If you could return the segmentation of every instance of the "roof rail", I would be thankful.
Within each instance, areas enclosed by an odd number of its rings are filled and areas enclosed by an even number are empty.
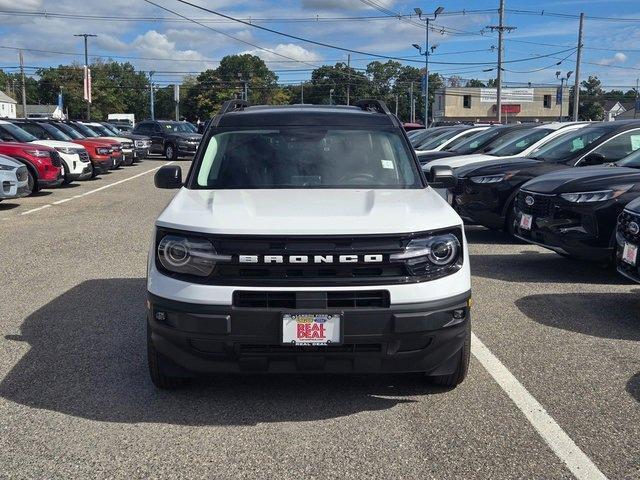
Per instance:
[[[250,102],[243,100],[235,99],[233,100],[229,100],[223,103],[218,115],[222,115],[235,110],[242,110],[245,108],[250,106]]]
[[[391,113],[384,101],[376,99],[363,99],[355,102],[353,105],[367,111],[375,112],[384,114],[391,115]]]

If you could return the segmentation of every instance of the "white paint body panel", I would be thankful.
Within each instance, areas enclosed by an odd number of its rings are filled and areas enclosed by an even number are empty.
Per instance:
[[[58,153],[65,164],[65,167],[69,173],[76,174],[82,173],[85,167],[89,166],[90,161],[85,162],[81,160],[80,156],[76,153],[71,154],[58,151]],[[80,150],[85,149],[81,145],[74,143],[64,141],[52,140],[37,140],[30,143],[46,146],[53,148],[71,148],[75,150]]]

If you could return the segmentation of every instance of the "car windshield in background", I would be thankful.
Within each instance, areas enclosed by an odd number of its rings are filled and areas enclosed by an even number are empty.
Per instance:
[[[39,140],[37,138],[26,131],[12,124],[8,123],[6,124],[2,124],[2,128],[6,131],[13,137],[20,142],[27,143]]]
[[[53,126],[58,129],[62,131],[74,139],[80,139],[84,138],[84,136],[74,129],[69,126],[69,125],[62,123],[55,123]]]
[[[97,133],[102,135],[111,136],[114,134],[102,125],[93,125],[92,124],[91,129]]]
[[[62,131],[51,125],[46,123],[37,123],[40,127],[51,135],[55,140],[64,141],[71,141],[74,139]]]
[[[414,160],[397,133],[392,131],[315,127],[283,127],[285,128],[223,131],[214,135],[209,141],[195,173],[194,188],[219,189],[266,189],[281,188],[300,189],[323,188],[377,188],[381,189],[422,188],[421,179]]]
[[[471,137],[467,138],[452,146],[448,151],[456,153],[459,155],[464,155],[474,153],[480,146],[485,144],[492,139],[497,137],[501,134],[503,130],[497,127],[491,127],[486,130],[482,131]]]
[[[103,125],[103,128],[111,134],[109,135],[114,135],[118,136],[121,132],[115,127],[111,125]]]
[[[610,128],[600,127],[586,127],[574,132],[563,135],[553,140],[533,151],[529,156],[529,158],[550,162],[562,162],[577,152],[584,150],[592,143],[610,131]]]
[[[427,141],[429,139],[441,135],[446,132],[452,130],[452,128],[447,128],[437,127],[432,129],[424,130],[420,130],[419,133],[411,137],[410,142],[414,148],[419,145]]]
[[[492,142],[492,149],[486,154],[496,156],[504,156],[517,155],[555,130],[543,128],[534,128],[530,130],[517,130],[504,135],[498,138]]]
[[[85,125],[77,123],[74,123],[72,127],[76,129],[86,136],[89,137],[99,137],[100,135],[90,128]]]
[[[178,133],[195,133],[190,128],[186,122],[163,122],[161,124],[162,128],[169,132]]]
[[[621,160],[620,160],[615,163],[616,166],[634,168],[640,168],[640,148]]]
[[[448,141],[455,136],[463,132],[466,129],[458,128],[443,133],[433,138],[430,138],[425,142],[416,147],[417,150],[427,150],[434,149],[438,147]]]

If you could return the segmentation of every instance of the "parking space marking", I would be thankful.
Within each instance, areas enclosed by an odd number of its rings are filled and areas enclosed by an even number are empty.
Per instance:
[[[174,163],[171,161],[161,165],[129,177],[100,187],[68,198],[62,199],[21,213],[18,215],[25,215],[30,214],[55,205],[59,205],[69,201],[89,195],[126,182],[147,174],[156,171],[162,167]]]
[[[556,455],[562,460],[577,479],[586,480],[606,479],[607,478],[590,459],[573,441],[544,408],[526,389],[496,356],[472,332],[472,352],[475,357],[510,398]]]

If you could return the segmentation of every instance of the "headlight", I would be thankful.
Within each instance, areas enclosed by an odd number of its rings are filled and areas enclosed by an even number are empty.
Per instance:
[[[212,243],[205,239],[196,238],[192,238],[170,234],[163,237],[158,245],[157,252],[158,258],[161,264],[166,270],[177,273],[193,275],[205,277],[210,275],[218,261],[227,261],[231,260],[231,256],[225,255],[217,255]]]
[[[624,185],[613,187],[612,189],[586,192],[564,193],[560,195],[566,201],[574,203],[583,203],[604,201],[616,198],[629,190],[633,187],[633,183],[628,185]]]
[[[46,157],[50,157],[50,155],[49,151],[43,150],[23,150],[28,154],[37,157],[42,157],[42,158]]]
[[[12,166],[8,165],[0,164],[0,171],[12,171],[18,168],[18,166]]]
[[[392,261],[403,261],[411,274],[416,276],[438,274],[445,272],[451,267],[457,266],[461,264],[461,245],[458,237],[452,234],[444,234],[442,235],[435,235],[430,237],[411,240],[403,252],[391,254],[389,258]]]
[[[482,176],[478,176],[470,177],[471,182],[478,184],[487,184],[498,183],[508,179],[512,177],[514,173],[507,173],[503,174],[489,175]]]
[[[78,151],[74,148],[68,147],[55,147],[55,149],[59,152],[66,154],[76,154],[77,152]]]
[[[97,153],[101,155],[107,155],[111,153],[112,151],[112,149],[108,147],[97,147],[96,150]]]

